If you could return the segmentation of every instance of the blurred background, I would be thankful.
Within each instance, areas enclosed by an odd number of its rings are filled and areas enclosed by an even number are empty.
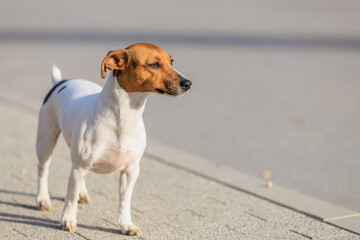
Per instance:
[[[148,137],[219,163],[259,177],[264,170],[271,170],[273,182],[321,199],[360,212],[360,2],[355,0],[293,1],[268,0],[250,1],[140,1],[24,1],[0,0],[0,98],[11,99],[38,111],[45,95],[51,87],[50,68],[55,63],[60,67],[64,78],[85,78],[103,85],[104,81],[100,78],[100,63],[109,50],[124,48],[135,42],[151,42],[160,46],[175,58],[174,67],[193,81],[193,88],[184,98],[172,98],[156,95],[149,96],[144,116]]]

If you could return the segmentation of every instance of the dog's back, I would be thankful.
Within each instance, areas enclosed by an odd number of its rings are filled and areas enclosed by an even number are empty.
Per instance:
[[[71,132],[64,132],[63,129],[72,129],[65,126],[69,124],[73,126],[79,114],[84,111],[89,112],[87,108],[94,105],[93,104],[102,89],[101,85],[82,79],[74,79],[66,80],[62,79],[61,72],[59,68],[54,65],[51,72],[51,78],[54,85],[45,97],[40,110],[39,121],[37,151],[41,152],[41,149],[52,149],[53,147],[43,145],[55,145],[58,134],[62,132],[67,143],[70,144],[71,136]],[[45,142],[50,141],[50,144]]]
[[[54,65],[52,68],[51,75],[52,82],[54,86],[48,93],[45,97],[43,102],[43,106],[52,101],[59,99],[61,103],[67,104],[68,100],[72,101],[89,96],[98,93],[102,90],[101,86],[95,83],[86,80],[80,79],[72,79],[68,80],[62,79],[61,72],[58,67]],[[71,102],[72,105],[75,102]]]

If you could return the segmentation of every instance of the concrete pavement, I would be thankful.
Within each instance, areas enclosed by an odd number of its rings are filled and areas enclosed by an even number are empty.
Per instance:
[[[5,228],[14,231],[10,238],[23,234],[31,238],[35,233],[46,238],[48,231],[56,230],[59,238],[74,238],[80,235],[61,235],[57,227],[65,187],[53,193],[58,212],[43,216],[31,209],[34,190],[34,172],[34,157],[27,156],[33,150],[34,132],[18,131],[22,125],[35,129],[35,120],[13,123],[25,117],[5,109],[9,106],[30,117],[35,113],[50,85],[49,71],[53,63],[59,64],[65,78],[81,77],[103,83],[99,74],[99,65],[107,50],[123,47],[137,41],[149,41],[160,45],[175,57],[175,67],[193,80],[193,89],[185,98],[173,99],[151,95],[144,115],[149,137],[169,144],[176,149],[185,149],[213,161],[197,167],[197,173],[180,164],[197,160],[181,150],[172,152],[156,144],[151,146],[143,164],[145,169],[165,163],[165,172],[173,168],[192,174],[204,180],[203,185],[218,183],[231,187],[232,191],[241,189],[249,195],[262,212],[255,215],[275,224],[275,229],[257,224],[244,217],[254,212],[245,213],[252,207],[239,210],[237,204],[227,203],[222,210],[227,212],[231,206],[239,216],[236,227],[249,228],[240,224],[249,222],[256,229],[244,233],[244,239],[262,239],[268,233],[278,237],[283,229],[285,238],[291,238],[287,231],[308,238],[329,238],[337,228],[315,234],[312,224],[318,229],[328,226],[308,218],[305,222],[301,218],[295,227],[265,218],[267,211],[261,207],[264,198],[296,210],[289,213],[298,216],[298,211],[347,229],[359,229],[360,194],[359,107],[360,32],[358,26],[360,5],[358,1],[309,1],[293,2],[278,0],[270,2],[264,0],[255,2],[231,1],[219,3],[204,1],[183,1],[175,3],[158,0],[143,3],[112,1],[90,3],[86,1],[63,1],[56,3],[43,0],[29,1],[5,1],[0,1],[0,92],[3,106],[1,116],[4,138],[2,149],[5,160],[1,162],[5,180],[0,182],[4,190],[1,194],[3,220],[0,225],[0,233]],[[263,170],[271,170],[275,187],[268,191],[261,180],[236,171],[237,169],[258,177]],[[83,232],[90,231],[113,233],[104,229],[105,220],[93,224],[85,215]],[[200,170],[213,170],[217,166],[227,170],[215,180]],[[55,164],[68,164],[67,155],[59,153]],[[54,181],[62,181],[67,172],[61,173],[53,170]],[[210,225],[204,223],[198,228],[207,231],[217,236]],[[298,190],[321,200],[314,200],[316,208]],[[358,237],[341,232],[338,238],[350,239]],[[104,219],[115,220],[114,213],[111,209]],[[229,219],[218,218],[222,230]],[[187,205],[187,200],[171,191],[180,201]],[[155,212],[145,210],[156,220]],[[53,182],[54,189],[64,185]],[[183,212],[177,208],[176,213],[181,217]],[[194,204],[207,206],[203,201]],[[42,232],[34,223],[47,231]],[[103,200],[98,200],[100,204],[108,204]],[[26,151],[19,151],[27,144]],[[19,165],[26,167],[19,172]],[[118,189],[115,182],[111,189]],[[48,215],[53,221],[49,226]],[[96,199],[95,186],[92,195]],[[230,238],[238,238],[233,232]],[[152,234],[146,237],[157,239]],[[169,151],[176,155],[169,157]],[[158,180],[146,178],[149,182]],[[157,221],[160,227],[165,223]],[[213,220],[204,219],[208,224]],[[275,205],[277,212],[282,210]],[[114,198],[111,203],[116,207]],[[200,193],[206,190],[199,188]]]
[[[87,180],[88,187],[92,200],[89,205],[80,205],[78,216],[78,232],[70,233],[61,230],[59,221],[67,186],[67,180],[70,169],[69,151],[61,137],[57,146],[50,171],[49,187],[54,209],[48,212],[35,210],[36,174],[37,162],[34,149],[37,124],[37,107],[25,104],[1,95],[0,100],[0,135],[2,139],[0,150],[2,157],[0,164],[0,239],[253,239],[360,239],[358,235],[255,196],[253,193],[241,191],[214,178],[196,172],[196,160],[180,150],[175,156],[172,148],[160,150],[162,145],[151,143],[141,163],[141,173],[134,192],[132,206],[133,221],[141,228],[143,235],[137,238],[123,236],[115,224],[118,199],[118,174],[103,175],[89,174]],[[266,188],[264,179],[263,185],[248,179],[248,186],[254,185],[266,191],[273,190]],[[191,170],[181,167],[180,160],[184,163],[194,161],[194,167],[188,166]],[[206,162],[202,165],[206,170],[212,162]],[[237,174],[232,174],[226,178],[236,179]]]
[[[32,100],[39,104],[50,87],[49,73],[51,65],[55,63],[63,70],[63,76],[68,78],[79,77],[103,83],[99,74],[99,66],[105,54],[111,49],[123,48],[135,42],[149,41],[158,44],[173,55],[175,59],[174,66],[193,81],[192,91],[185,98],[175,99],[153,96],[149,99],[145,113],[148,136],[211,160],[257,176],[264,170],[271,170],[274,182],[355,211],[360,211],[360,127],[360,98],[360,59],[359,55],[360,37],[360,2],[355,0],[287,1],[282,0],[238,1],[190,1],[172,2],[161,0],[140,3],[129,1],[90,2],[82,0],[53,2],[44,0],[28,1],[22,0],[16,1],[2,0],[0,4],[0,91],[17,94],[17,99],[26,102]]]

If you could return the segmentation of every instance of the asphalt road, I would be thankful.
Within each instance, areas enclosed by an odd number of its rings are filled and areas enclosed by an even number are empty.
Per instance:
[[[259,1],[255,2],[231,1],[222,2],[196,1],[150,1],[142,2],[108,1],[104,2],[72,1],[51,2],[40,0],[36,1],[0,1],[0,72],[1,94],[10,95],[20,101],[40,103],[51,86],[49,75],[51,65],[55,63],[62,69],[64,78],[81,77],[104,84],[100,77],[100,63],[108,50],[123,48],[135,42],[154,42],[169,52],[175,59],[175,67],[193,81],[192,91],[184,97],[172,99],[161,96],[151,96],[147,103],[145,118],[148,136],[179,148],[257,176],[264,170],[271,170],[273,182],[360,212],[360,27],[360,1]]]

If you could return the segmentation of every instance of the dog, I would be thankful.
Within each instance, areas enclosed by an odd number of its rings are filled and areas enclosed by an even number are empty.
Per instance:
[[[88,203],[90,199],[85,182],[85,177],[89,171],[102,174],[120,171],[119,192],[120,197],[119,202],[118,223],[124,235],[141,235],[140,229],[132,222],[130,213],[132,192],[140,171],[139,164],[146,146],[146,134],[142,117],[147,97],[151,93],[172,96],[182,96],[190,89],[192,82],[172,67],[173,58],[161,48],[151,43],[137,43],[126,48],[109,52],[102,62],[101,67],[101,76],[104,80],[108,74],[104,87],[83,79],[62,80],[60,69],[54,65],[52,69],[52,80],[54,85],[45,98],[39,114],[36,148],[38,162],[38,188],[36,198],[37,210],[50,210],[52,206],[48,190],[48,176],[52,153],[61,132],[71,151],[72,168],[68,182],[68,188],[61,219],[62,229],[72,232],[76,231],[78,203]]]

